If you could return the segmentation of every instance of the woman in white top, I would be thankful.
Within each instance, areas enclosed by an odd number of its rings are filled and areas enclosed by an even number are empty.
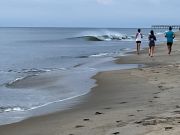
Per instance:
[[[137,32],[136,37],[137,51],[138,56],[140,52],[141,39],[143,38],[143,37],[141,33],[141,29],[138,29],[138,34]]]

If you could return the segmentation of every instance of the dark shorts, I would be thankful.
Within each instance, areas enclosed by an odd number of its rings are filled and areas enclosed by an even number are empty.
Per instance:
[[[154,44],[149,44],[149,47],[154,47],[156,45]]]
[[[173,43],[171,42],[167,42],[168,47],[169,46],[172,46]]]
[[[141,41],[136,41],[136,43],[141,43]]]

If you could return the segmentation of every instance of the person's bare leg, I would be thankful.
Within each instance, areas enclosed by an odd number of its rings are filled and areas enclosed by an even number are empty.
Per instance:
[[[137,46],[137,53],[139,56],[140,52],[140,43],[138,43]]]
[[[151,57],[155,56],[154,55],[154,48],[156,47],[152,46],[151,49]]]
[[[149,57],[151,54],[151,47],[149,47]]]
[[[168,47],[168,53],[170,56],[171,50],[171,46],[170,45],[166,46]]]
[[[137,43],[137,54],[139,54],[139,43]]]
[[[172,46],[171,44],[169,47],[169,56],[171,54]]]

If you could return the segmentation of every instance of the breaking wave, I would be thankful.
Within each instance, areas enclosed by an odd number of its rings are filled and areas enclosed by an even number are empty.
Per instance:
[[[128,36],[124,35],[89,35],[85,36],[77,37],[78,38],[84,39],[88,41],[105,41],[118,40],[122,40],[129,39]]]
[[[108,31],[94,32],[90,31],[92,32],[84,32],[80,34],[79,35],[74,37],[75,38],[70,38],[73,39],[83,39],[89,41],[105,41],[120,40],[133,40],[135,37],[131,35],[128,36],[127,34],[123,34],[118,32]]]

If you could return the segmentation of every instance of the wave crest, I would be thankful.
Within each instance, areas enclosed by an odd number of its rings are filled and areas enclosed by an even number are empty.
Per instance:
[[[106,41],[119,40],[123,40],[132,39],[135,37],[131,36],[126,36],[128,35],[124,34],[118,32],[106,31],[102,31],[100,32],[84,32],[78,36],[77,36],[72,39],[78,39],[76,38],[81,39],[83,39],[89,41]]]
[[[81,38],[86,40],[89,41],[104,41],[119,40],[127,39],[129,38],[125,35],[121,36],[123,35],[104,35],[98,36],[100,35],[96,36],[98,35],[87,35],[89,36],[84,36],[78,37],[76,38]]]

